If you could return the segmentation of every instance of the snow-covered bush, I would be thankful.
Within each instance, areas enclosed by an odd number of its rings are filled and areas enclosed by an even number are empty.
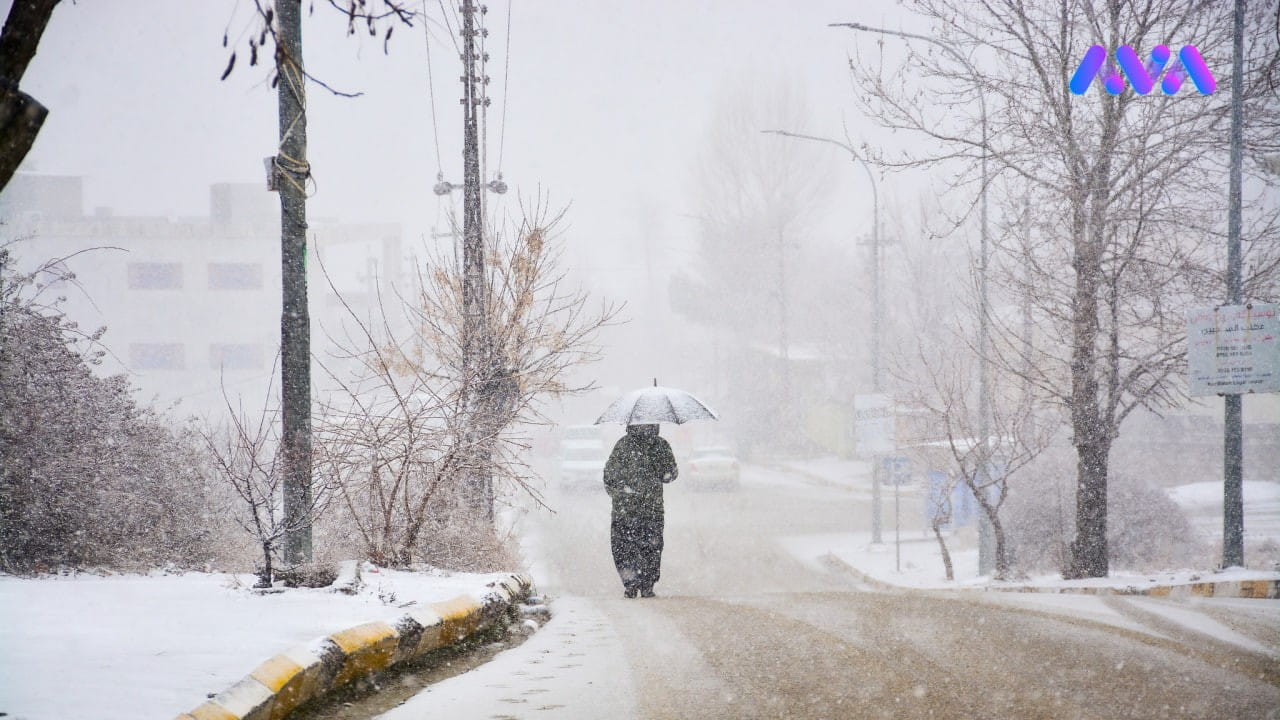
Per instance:
[[[1147,571],[1211,563],[1210,548],[1193,528],[1182,510],[1163,491],[1135,474],[1114,474],[1108,488],[1108,544],[1110,561],[1114,569]],[[1070,556],[1068,548],[1075,532],[1075,477],[1074,458],[1064,448],[1057,448],[1026,469],[1007,503],[1007,526],[1016,567],[1024,572],[1063,571]]]
[[[134,568],[171,564],[190,567],[211,560],[211,535],[217,520],[210,511],[204,461],[188,431],[173,428],[164,416],[136,404],[126,377],[102,378],[90,368],[102,355],[96,344],[103,331],[84,333],[58,310],[59,299],[46,300],[43,295],[60,276],[57,263],[49,263],[33,274],[14,272],[6,248],[0,247],[0,416],[0,571],[22,573],[62,567],[104,566]]]

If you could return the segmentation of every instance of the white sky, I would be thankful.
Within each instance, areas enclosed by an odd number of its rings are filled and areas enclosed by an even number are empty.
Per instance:
[[[856,41],[869,53],[877,40],[826,24],[854,20],[900,27],[899,10],[886,0],[863,2],[545,0],[512,7],[511,68],[504,173],[514,195],[546,190],[559,205],[572,202],[569,242],[583,268],[617,266],[608,250],[636,239],[642,218],[665,235],[656,244],[670,258],[693,234],[688,220],[692,157],[706,130],[718,92],[743,78],[791,77],[805,89],[813,115],[808,132],[836,136],[845,117],[855,138],[875,138],[876,129],[853,111],[845,55]],[[23,170],[86,176],[86,211],[105,205],[124,215],[206,215],[210,182],[262,180],[262,158],[275,153],[276,101],[263,66],[249,68],[245,42],[252,15],[252,0],[119,0],[59,5],[22,87],[50,108],[50,116]],[[424,38],[420,28],[396,28],[388,57],[368,35],[347,36],[344,20],[325,0],[316,0],[314,14],[304,24],[305,60],[311,72],[338,88],[365,93],[358,99],[340,99],[310,85],[310,157],[319,188],[309,208],[312,217],[403,222],[409,240],[443,224],[442,205],[431,192],[438,166],[432,141]],[[444,175],[455,183],[461,180],[460,65],[444,33],[437,33],[432,53]],[[838,165],[828,227],[845,227],[869,219],[870,203],[863,171]],[[507,3],[495,0],[490,10],[491,151],[495,157],[501,110]],[[218,82],[229,53],[221,45],[224,28],[240,41],[237,67],[227,82]],[[442,17],[440,5],[430,4],[433,19]]]

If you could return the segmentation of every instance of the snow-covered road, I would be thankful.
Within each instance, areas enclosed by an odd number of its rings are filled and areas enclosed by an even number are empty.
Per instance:
[[[502,718],[985,717],[1262,717],[1280,705],[1278,601],[1167,600],[939,592],[863,592],[842,576],[818,571],[787,553],[780,538],[867,530],[866,494],[750,468],[738,493],[691,492],[676,483],[667,493],[668,532],[658,599],[624,600],[608,551],[608,500],[601,491],[552,497],[557,514],[543,517],[536,532],[542,566],[534,568],[558,615],[530,641],[476,670],[437,684],[383,717],[394,720],[434,717]]]

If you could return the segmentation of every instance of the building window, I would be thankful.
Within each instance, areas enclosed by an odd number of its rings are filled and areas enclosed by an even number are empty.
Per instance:
[[[263,347],[259,344],[215,344],[210,346],[210,364],[212,368],[230,370],[252,370],[261,369],[263,362]]]
[[[262,288],[263,278],[262,266],[258,264],[246,263],[210,263],[208,266],[209,290],[257,290]]]
[[[184,347],[181,343],[165,344],[141,343],[134,343],[129,345],[129,356],[131,368],[135,370],[180,370],[184,368]]]
[[[128,263],[128,285],[130,289],[156,290],[161,289],[181,289],[183,285],[182,265],[178,263]]]

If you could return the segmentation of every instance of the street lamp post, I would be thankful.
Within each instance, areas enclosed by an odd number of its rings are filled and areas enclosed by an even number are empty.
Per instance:
[[[979,299],[979,435],[983,450],[983,473],[989,472],[991,410],[990,410],[988,289],[987,269],[989,252],[987,187],[989,183],[988,166],[988,127],[985,95],[980,84],[977,84],[981,115],[982,135],[980,206]],[[856,30],[925,41],[937,46],[959,61],[975,79],[979,74],[971,63],[956,49],[943,41],[923,35],[903,31],[878,28],[858,23],[833,23],[829,27],[843,27]],[[994,536],[988,519],[980,513],[979,520],[980,537],[979,560],[979,574],[990,574],[994,569]]]
[[[764,130],[765,133],[826,143],[837,146],[850,154],[851,158],[862,166],[867,174],[873,194],[873,224],[872,241],[873,311],[872,344],[873,388],[876,393],[882,392],[881,352],[882,300],[880,272],[880,235],[878,187],[869,165],[850,144],[831,139],[779,130]],[[874,459],[873,470],[872,501],[872,543],[881,544],[881,463],[878,457]]]

